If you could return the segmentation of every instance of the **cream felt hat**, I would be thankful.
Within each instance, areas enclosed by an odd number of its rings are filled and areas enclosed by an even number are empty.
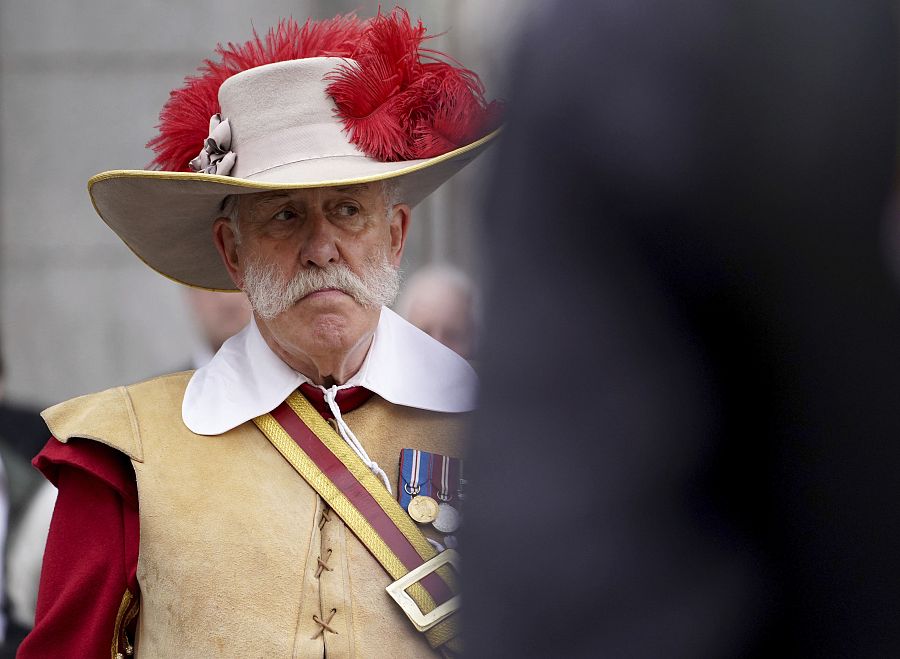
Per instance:
[[[397,182],[401,200],[413,207],[482,152],[500,131],[496,130],[465,145],[431,157],[386,162],[369,156],[356,144],[341,117],[329,87],[337,73],[355,70],[356,62],[345,57],[308,57],[257,66],[228,77],[217,90],[220,113],[210,122],[210,133],[199,155],[191,163],[195,171],[113,170],[92,177],[87,187],[97,213],[141,260],[160,273],[186,285],[217,290],[235,290],[212,240],[212,224],[222,213],[223,200],[230,195],[252,194],[260,191],[352,185],[394,178]]]

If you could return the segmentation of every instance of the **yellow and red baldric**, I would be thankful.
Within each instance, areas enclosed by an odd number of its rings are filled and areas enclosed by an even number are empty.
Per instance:
[[[346,443],[302,395],[296,391],[272,412],[255,418],[254,422],[277,450],[339,516],[395,581],[386,590],[401,607],[419,631],[424,632],[431,647],[456,646],[457,624],[455,613],[459,606],[456,584],[448,563],[458,566],[458,555],[452,550],[437,553],[404,510]]]

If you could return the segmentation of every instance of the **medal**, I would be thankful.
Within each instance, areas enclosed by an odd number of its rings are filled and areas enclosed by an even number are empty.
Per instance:
[[[462,516],[461,507],[464,496],[463,489],[465,482],[462,476],[462,460],[417,449],[402,449],[400,459],[400,476],[397,498],[402,508],[406,510],[412,519],[420,524],[432,524],[434,529],[445,535],[455,533],[460,525]]]
[[[440,485],[437,497],[443,502],[448,502],[451,498],[449,482],[450,484],[450,467],[451,459],[445,456],[440,456]]]
[[[440,456],[440,477],[437,497],[441,502],[438,507],[437,515],[432,523],[435,529],[444,534],[453,534],[460,526],[460,515],[457,509],[448,503],[453,499],[450,484],[454,479],[458,482],[459,476],[451,477],[451,458],[444,456]]]
[[[412,498],[408,505],[408,512],[410,516],[414,521],[425,524],[435,522],[439,515],[439,506],[437,502],[429,496],[420,495]]]
[[[450,534],[455,532],[460,526],[460,514],[454,507],[447,503],[439,503],[436,517],[432,523],[435,529],[444,534]]]

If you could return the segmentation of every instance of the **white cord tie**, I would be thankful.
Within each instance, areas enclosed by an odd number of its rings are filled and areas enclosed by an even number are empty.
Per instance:
[[[332,387],[324,390],[324,397],[335,420],[338,428],[338,432],[372,473],[380,478],[388,492],[392,494],[392,489],[387,475],[384,471],[375,461],[371,460],[367,453],[355,435],[343,419],[339,407],[336,402],[337,386]]]

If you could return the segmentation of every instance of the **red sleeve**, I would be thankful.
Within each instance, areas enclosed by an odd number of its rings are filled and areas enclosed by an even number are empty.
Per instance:
[[[90,657],[109,657],[117,614],[126,588],[137,594],[136,570],[139,533],[138,526],[137,491],[133,469],[127,456],[95,441],[74,439],[64,444],[52,438],[35,459],[34,464],[59,490],[44,556],[34,629],[21,644],[17,657],[24,659],[57,656]]]

